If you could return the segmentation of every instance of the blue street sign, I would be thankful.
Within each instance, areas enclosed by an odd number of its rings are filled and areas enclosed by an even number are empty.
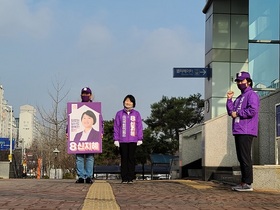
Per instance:
[[[173,68],[173,76],[174,78],[191,77],[210,78],[211,76],[211,68],[193,68],[189,67],[191,68]]]
[[[0,138],[0,151],[3,150],[9,150],[10,148],[10,139],[8,138]],[[12,143],[12,150],[14,150],[15,146],[15,141],[13,138]]]

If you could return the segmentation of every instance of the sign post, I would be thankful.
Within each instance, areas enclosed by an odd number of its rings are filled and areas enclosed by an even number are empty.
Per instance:
[[[12,147],[11,148],[10,146],[11,141],[10,140],[9,138],[0,138],[0,151],[7,150],[11,150],[9,149],[12,148],[13,151],[15,147],[15,139],[12,140]]]
[[[210,68],[194,68],[190,67],[186,68],[184,67],[182,68],[173,68],[173,78],[184,78],[189,77],[196,78],[194,77],[201,78],[208,78],[208,81],[211,78],[212,74],[212,69]]]

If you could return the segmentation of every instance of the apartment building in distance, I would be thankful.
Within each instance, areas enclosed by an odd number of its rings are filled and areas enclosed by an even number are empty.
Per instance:
[[[20,107],[19,120],[19,145],[20,147],[24,147],[25,149],[29,149],[31,146],[33,141],[36,137],[37,136],[36,123],[37,122],[36,117],[36,110],[33,106],[29,105],[24,105]]]
[[[16,140],[18,129],[17,131],[16,121],[13,112],[13,108],[10,104],[9,106],[7,100],[5,100],[4,95],[4,89],[2,85],[0,85],[0,138],[11,138],[11,134],[12,135],[12,139]],[[11,130],[11,126],[12,128],[12,133]]]

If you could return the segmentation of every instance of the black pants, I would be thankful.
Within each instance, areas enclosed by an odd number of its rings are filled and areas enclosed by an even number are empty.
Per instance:
[[[253,168],[252,164],[251,151],[252,143],[254,136],[250,135],[235,135],[235,142],[237,157],[240,164],[241,172],[241,182],[249,184],[249,185],[253,183]]]
[[[135,173],[135,153],[137,145],[137,143],[120,143],[121,164],[121,173],[122,181],[131,181],[134,179]]]

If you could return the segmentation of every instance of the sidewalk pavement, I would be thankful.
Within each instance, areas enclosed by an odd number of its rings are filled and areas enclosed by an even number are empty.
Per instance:
[[[19,210],[54,210],[56,209],[67,210],[140,210],[144,209],[151,210],[164,210],[168,209],[175,210],[204,210],[213,209],[217,210],[221,209],[234,210],[247,209],[259,210],[261,209],[270,210],[280,209],[280,191],[265,191],[255,190],[252,192],[240,192],[232,191],[230,185],[223,184],[215,182],[210,182],[195,180],[162,180],[136,181],[132,184],[121,184],[119,180],[96,180],[93,185],[87,184],[76,184],[74,180],[61,180],[43,179],[39,180],[33,179],[0,179],[0,209]]]

